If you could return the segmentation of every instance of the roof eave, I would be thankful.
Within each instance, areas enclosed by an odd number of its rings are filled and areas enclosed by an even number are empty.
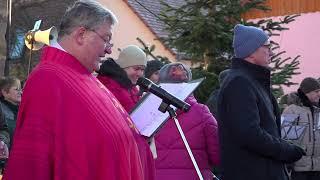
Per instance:
[[[128,6],[139,18],[146,26],[157,38],[166,49],[167,50],[172,54],[175,56],[177,55],[176,52],[175,52],[165,44],[161,41],[160,40],[161,37],[157,35],[157,34],[150,26],[141,16],[128,2],[128,0],[123,0]]]

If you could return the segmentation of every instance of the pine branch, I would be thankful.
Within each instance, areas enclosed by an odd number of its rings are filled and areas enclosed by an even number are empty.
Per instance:
[[[143,49],[142,49],[146,54],[147,56],[151,56],[154,60],[158,60],[164,63],[165,63],[165,64],[170,62],[168,58],[163,56],[157,55],[157,56],[153,54],[154,51],[156,47],[154,44],[149,47],[141,38],[137,37],[136,39],[143,47]]]
[[[158,17],[166,24],[165,30],[170,33],[167,38],[162,38],[163,42],[170,47],[174,48],[183,53],[195,62],[199,62],[203,67],[204,61],[209,62],[208,71],[217,74],[229,66],[230,62],[229,60],[233,55],[232,43],[233,39],[233,28],[236,24],[241,23],[254,26],[259,27],[266,31],[270,37],[275,36],[279,36],[280,32],[288,30],[287,25],[295,20],[299,15],[288,15],[277,21],[270,18],[262,19],[257,22],[248,22],[242,19],[241,15],[251,10],[270,11],[270,8],[265,5],[266,0],[250,0],[243,4],[239,1],[231,0],[186,0],[184,5],[180,7],[171,7],[167,2],[162,1],[163,10]],[[281,85],[289,86],[295,84],[289,80],[295,75],[299,73],[299,55],[294,58],[285,57],[286,51],[281,51],[273,56],[271,60],[272,72],[272,82],[275,93],[281,93]],[[279,49],[279,44],[275,42],[271,42],[273,51]]]

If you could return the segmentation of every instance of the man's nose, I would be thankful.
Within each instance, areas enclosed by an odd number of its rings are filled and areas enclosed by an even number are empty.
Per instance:
[[[270,57],[275,55],[275,54],[270,47],[269,52]]]
[[[111,54],[112,52],[112,50],[113,44],[109,44],[105,46],[105,48],[104,53],[107,54]]]

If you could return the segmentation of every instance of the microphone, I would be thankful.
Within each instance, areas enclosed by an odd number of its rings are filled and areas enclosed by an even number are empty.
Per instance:
[[[140,77],[137,81],[137,83],[135,83],[141,87],[142,89],[150,92],[162,99],[164,102],[170,105],[170,104],[174,106],[179,109],[184,110],[182,111],[186,112],[190,109],[190,105],[187,103],[177,98],[163,89],[159,86],[155,84],[150,80],[146,78]]]

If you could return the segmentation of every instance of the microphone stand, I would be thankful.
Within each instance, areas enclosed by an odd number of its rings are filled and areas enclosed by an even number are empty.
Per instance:
[[[203,178],[199,168],[193,154],[182,129],[179,122],[177,118],[177,115],[173,108],[170,105],[170,104],[163,101],[162,102],[159,107],[158,110],[164,113],[167,112],[168,112],[171,118],[174,119],[176,125],[182,139],[189,155],[192,161],[194,167],[200,180],[203,180]],[[213,178],[216,180],[220,180],[214,175],[213,173]]]

